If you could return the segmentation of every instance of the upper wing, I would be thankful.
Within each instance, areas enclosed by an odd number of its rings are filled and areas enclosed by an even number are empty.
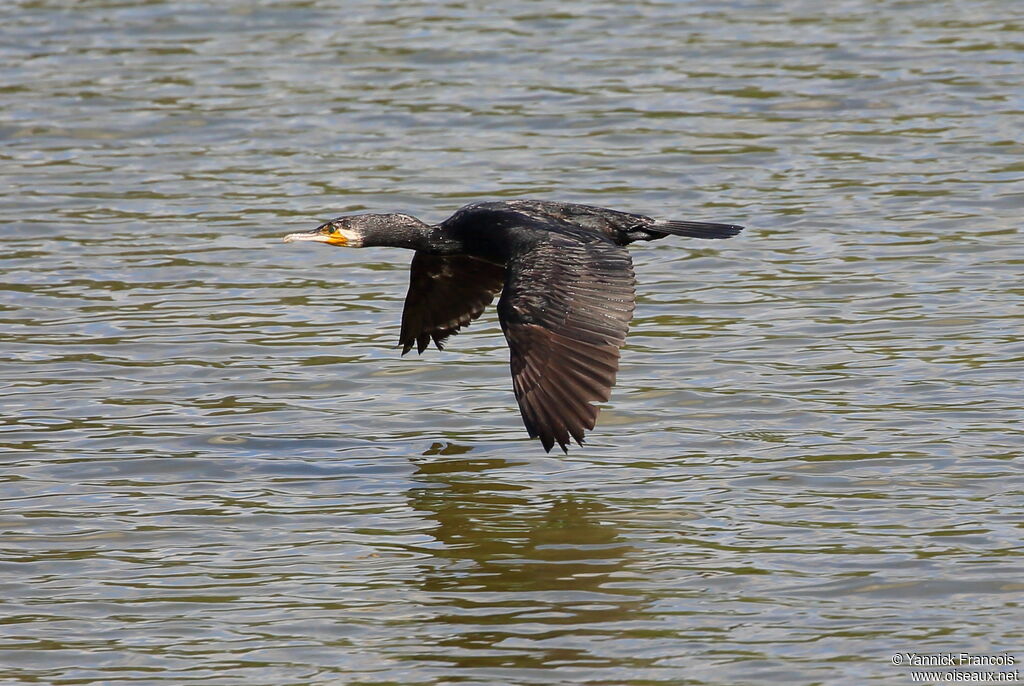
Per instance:
[[[442,349],[444,341],[483,312],[503,286],[505,269],[500,266],[468,256],[436,256],[417,251],[413,257],[410,273],[410,285],[405,302],[399,343],[404,355],[415,345],[419,354],[424,351],[432,338],[438,349]]]
[[[599,409],[590,403],[608,401],[618,368],[619,350],[624,341],[634,307],[634,276],[628,251],[596,236],[588,243],[575,236],[552,233],[545,240],[515,256],[508,262],[506,286],[498,305],[500,321],[510,347],[510,362],[514,389],[529,436],[539,437],[548,452],[556,441],[565,452],[571,437],[581,444],[586,430],[593,429]]]

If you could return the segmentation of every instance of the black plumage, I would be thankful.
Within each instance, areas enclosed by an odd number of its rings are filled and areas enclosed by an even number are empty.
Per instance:
[[[673,235],[710,239],[730,238],[743,230],[739,225],[667,220],[586,205],[533,200],[514,200],[468,204],[439,225],[429,225],[405,214],[340,216],[310,232],[287,235],[285,241],[305,240],[352,247],[387,246],[415,249],[399,339],[403,355],[415,347],[420,354],[433,342],[440,350],[447,339],[473,320],[501,293],[497,308],[501,326],[510,347],[510,364],[514,390],[527,431],[549,451],[556,443],[566,452],[571,439],[582,445],[585,431],[593,429],[599,409],[593,403],[607,401],[615,381],[620,355],[634,307],[634,275],[627,245],[638,240],[655,240]]]

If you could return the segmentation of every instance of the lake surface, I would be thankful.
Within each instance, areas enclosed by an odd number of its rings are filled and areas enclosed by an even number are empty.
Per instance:
[[[893,654],[1011,655],[1022,670],[1024,381],[1021,221],[1024,210],[1024,4],[990,0],[687,3],[518,0],[493,6],[472,2],[143,2],[31,0],[0,8],[0,271],[0,683],[67,684],[911,684],[913,669]],[[402,210],[436,222],[467,201],[515,197],[573,200],[657,215],[741,223],[749,228],[733,241],[666,240],[632,246],[640,296],[617,387],[585,447],[550,456],[526,436],[511,392],[505,344],[492,309],[444,351],[401,357],[395,349],[410,252],[281,244],[280,237],[345,212]]]

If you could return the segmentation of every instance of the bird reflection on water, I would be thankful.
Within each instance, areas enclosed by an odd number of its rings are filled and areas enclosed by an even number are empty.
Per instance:
[[[436,644],[415,649],[415,658],[461,667],[532,669],[549,668],[570,660],[594,665],[610,662],[607,657],[588,648],[587,642],[622,636],[625,627],[644,619],[651,600],[616,587],[630,576],[631,557],[638,551],[624,539],[614,523],[614,510],[593,498],[564,495],[540,499],[529,488],[494,476],[510,468],[509,460],[455,458],[440,460],[435,456],[418,462],[414,478],[423,484],[407,491],[408,504],[426,526],[420,531],[433,540],[414,549],[422,555],[420,588],[438,613],[420,621],[443,626],[446,633]]]

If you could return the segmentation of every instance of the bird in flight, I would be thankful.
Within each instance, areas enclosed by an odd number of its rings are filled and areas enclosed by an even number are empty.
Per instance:
[[[578,204],[523,199],[468,204],[440,224],[432,225],[406,214],[366,214],[337,217],[311,231],[286,235],[284,241],[312,241],[351,248],[381,246],[414,249],[399,339],[403,355],[415,347],[420,354],[433,342],[440,350],[447,339],[479,316],[500,292],[497,311],[509,348],[513,388],[527,432],[549,452],[556,442],[566,454],[571,440],[583,444],[585,432],[594,428],[599,409],[592,403],[608,401],[617,373],[620,353],[635,306],[634,273],[626,246],[636,241],[658,240],[669,235],[721,240],[739,234],[743,226],[686,220],[660,220],[643,215]]]

